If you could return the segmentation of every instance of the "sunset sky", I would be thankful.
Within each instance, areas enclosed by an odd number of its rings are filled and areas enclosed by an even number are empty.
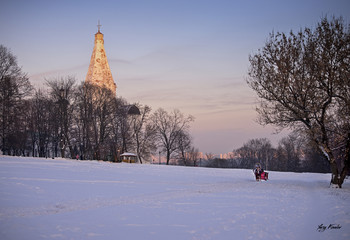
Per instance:
[[[175,108],[187,115],[190,114],[196,117],[191,129],[194,140],[194,144],[201,152],[218,154],[228,152],[240,147],[250,139],[265,137],[270,139],[275,146],[280,138],[286,135],[287,130],[275,136],[273,127],[264,127],[255,122],[257,115],[255,111],[257,100],[253,91],[247,86],[246,81],[249,64],[248,57],[262,47],[273,30],[282,32],[297,31],[304,27],[314,27],[322,16],[342,16],[346,22],[350,24],[350,0],[295,0],[291,1],[273,0],[240,1],[206,0],[201,1],[197,0],[99,1],[70,1],[2,0],[0,7],[0,43],[11,50],[18,60],[19,64],[28,75],[32,84],[37,88],[42,87],[45,80],[59,77],[74,76],[80,82],[85,80],[92,52],[98,19],[102,25],[101,31],[104,35],[106,53],[114,80],[117,85],[117,95],[123,97],[130,103],[136,102],[149,105],[154,111],[160,107],[170,111]]]

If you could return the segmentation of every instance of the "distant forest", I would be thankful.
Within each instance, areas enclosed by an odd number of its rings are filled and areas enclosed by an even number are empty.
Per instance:
[[[270,141],[266,138],[253,139],[248,141],[241,147],[235,150],[225,159],[215,158],[210,154],[206,154],[206,159],[202,164],[208,167],[231,168],[244,168],[251,169],[256,163],[260,163],[264,169],[276,171],[301,172],[314,172],[329,173],[330,171],[329,163],[326,158],[312,142],[306,138],[299,136],[295,133],[291,133],[290,135],[280,140],[278,144],[277,148],[273,147]]]

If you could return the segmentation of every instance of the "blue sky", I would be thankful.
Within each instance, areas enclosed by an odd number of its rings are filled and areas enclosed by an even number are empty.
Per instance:
[[[288,132],[273,136],[273,127],[263,127],[254,122],[257,116],[255,112],[256,98],[245,82],[249,65],[248,57],[262,47],[272,31],[287,32],[305,27],[314,27],[322,16],[342,16],[346,22],[350,23],[350,1],[345,0],[281,1],[267,0],[253,1],[208,1],[183,0],[171,1],[95,1],[28,1],[6,0],[1,2],[0,15],[0,43],[9,48],[18,59],[19,64],[28,75],[32,83],[37,87],[43,86],[44,79],[69,76],[75,76],[79,82],[85,79],[93,47],[93,43],[99,19],[102,25],[101,31],[104,35],[105,47],[113,77],[117,85],[117,95],[124,97],[130,102],[138,102],[149,105],[154,110],[160,107],[170,110],[176,108],[184,113],[193,115],[196,119],[191,127],[195,145],[201,152],[224,153],[241,146],[250,139],[264,137],[271,139],[274,144]]]

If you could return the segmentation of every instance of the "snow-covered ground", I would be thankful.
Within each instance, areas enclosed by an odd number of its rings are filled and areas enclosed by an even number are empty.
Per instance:
[[[346,182],[342,189],[329,189],[330,174],[291,173],[270,172],[268,182],[255,182],[252,170],[226,169],[218,169],[149,165],[106,163],[108,162],[29,158],[0,156],[0,239],[114,239],[157,239],[161,240],[182,239],[231,239],[310,239],[350,239],[350,183]]]

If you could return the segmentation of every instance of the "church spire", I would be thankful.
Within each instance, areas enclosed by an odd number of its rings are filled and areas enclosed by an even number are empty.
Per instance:
[[[95,35],[94,47],[91,58],[89,67],[88,72],[86,76],[85,82],[88,83],[97,85],[101,87],[104,87],[110,90],[116,95],[116,85],[113,79],[109,65],[107,59],[104,46],[104,42],[103,35],[100,31],[100,21],[98,21],[98,31]]]
[[[103,25],[100,24],[100,20],[98,20],[98,26],[97,24],[98,30],[99,34],[100,32],[100,27]]]

